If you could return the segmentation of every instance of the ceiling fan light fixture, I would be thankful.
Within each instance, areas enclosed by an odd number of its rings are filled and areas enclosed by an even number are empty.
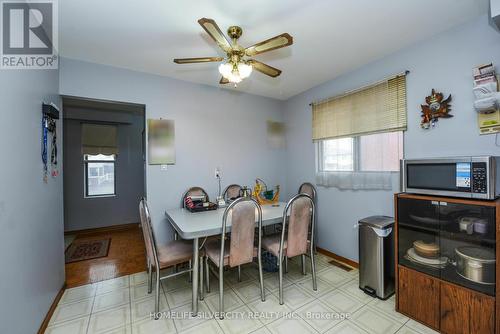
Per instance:
[[[252,66],[242,62],[240,62],[237,67],[238,69],[239,74],[242,79],[249,77],[252,72]]]
[[[218,66],[220,67],[218,68],[221,75],[225,78],[229,80],[230,75],[231,76],[233,69],[233,65],[230,63],[224,63]]]
[[[236,84],[241,82],[242,80],[242,78],[237,74],[233,74],[228,80],[232,83]]]
[[[241,82],[243,78],[240,73],[238,69],[238,66],[234,66],[232,63],[228,62],[228,63],[221,64],[219,67],[219,71],[222,76],[232,83],[239,83]]]
[[[286,32],[245,48],[238,44],[238,40],[243,32],[240,26],[230,26],[227,33],[231,40],[231,43],[222,32],[214,20],[207,18],[202,18],[197,21],[209,35],[225,53],[228,57],[208,57],[186,58],[175,58],[174,62],[178,64],[208,63],[213,62],[226,62],[217,67],[222,77],[219,81],[219,84],[235,83],[235,85],[251,75],[253,69],[266,75],[275,78],[281,74],[281,70],[275,68],[254,59],[247,58],[263,53],[289,46],[293,44],[293,38]]]

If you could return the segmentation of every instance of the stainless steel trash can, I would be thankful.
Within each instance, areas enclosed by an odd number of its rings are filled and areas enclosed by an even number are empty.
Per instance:
[[[360,220],[358,224],[359,242],[359,288],[369,295],[383,299],[388,299],[394,292],[394,260],[394,234],[393,230],[394,224],[394,218],[386,216],[372,216]]]

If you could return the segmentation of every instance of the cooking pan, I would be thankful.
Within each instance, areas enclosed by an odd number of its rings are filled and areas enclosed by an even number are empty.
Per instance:
[[[459,247],[455,249],[456,259],[456,272],[461,276],[468,280],[478,283],[491,285],[495,284],[495,252],[487,248],[479,247],[466,246],[464,247]]]

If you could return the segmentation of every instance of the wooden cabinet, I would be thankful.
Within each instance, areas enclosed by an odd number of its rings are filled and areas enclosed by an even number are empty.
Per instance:
[[[424,274],[419,273],[400,266],[398,280],[399,280],[398,301],[398,310],[414,319],[419,321],[435,329],[439,329],[440,311],[440,291],[439,280]]]
[[[495,333],[495,298],[470,291],[470,296],[470,303],[469,301],[470,309],[469,317],[470,321],[470,333],[479,334],[484,334]]]
[[[450,334],[467,334],[471,333],[478,334],[489,334],[494,333],[494,322],[495,302],[494,298],[477,293],[457,286],[442,282],[440,287],[441,293],[441,319],[440,328],[443,333]]]
[[[497,306],[496,297],[500,292],[500,267],[496,268],[496,284],[481,284],[467,280],[458,274],[453,264],[455,248],[463,245],[488,248],[500,256],[500,214],[500,200],[492,201],[467,200],[432,196],[397,194],[395,198],[396,223],[395,228],[396,252],[396,310],[444,334],[500,334],[500,302]],[[435,242],[440,247],[440,255],[448,259],[447,263],[437,269],[411,260],[409,251],[416,240],[422,240],[427,243]],[[484,218],[489,223],[488,234],[468,234],[459,230],[457,222],[462,215]]]
[[[398,275],[397,311],[402,313],[444,334],[495,334],[495,298],[455,285],[399,265]]]
[[[440,328],[443,333],[456,334],[469,334],[470,322],[469,292],[467,290],[458,288],[449,284],[442,283],[440,289],[441,302],[440,313]]]

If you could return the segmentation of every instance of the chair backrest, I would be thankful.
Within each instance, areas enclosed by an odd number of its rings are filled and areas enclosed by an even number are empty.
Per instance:
[[[205,196],[207,202],[208,200],[209,202],[209,197],[207,193],[203,188],[199,187],[195,186],[197,187],[192,187],[187,190],[183,195],[181,201],[181,208],[185,208],[185,199],[189,196]]]
[[[287,238],[287,257],[291,257],[307,253],[309,226],[311,233],[311,240],[313,240],[314,234],[314,221],[315,207],[313,199],[307,194],[301,193],[294,196],[287,204],[284,210],[283,217],[283,225],[280,249],[283,249],[286,231],[288,231]],[[285,228],[288,223],[288,229]]]
[[[316,203],[316,199],[317,195],[316,189],[311,183],[307,182],[304,182],[306,183],[301,184],[298,191],[298,194],[304,193],[310,196],[315,203]]]
[[[139,204],[139,207],[142,231],[145,244],[146,252],[147,257],[151,264],[158,267],[159,265],[157,254],[156,244],[153,230],[151,224],[151,218],[149,208],[146,199],[142,198]]]
[[[229,215],[231,220],[231,232],[229,254],[229,263],[230,267],[234,267],[240,265],[253,261],[254,247],[255,223],[257,222],[258,226],[258,251],[260,256],[262,233],[262,211],[260,205],[252,197],[241,197],[231,203],[226,209],[223,216],[221,240],[221,261],[220,266],[223,266],[224,256],[226,227]]]
[[[223,197],[225,201],[229,200],[233,200],[238,198],[241,197],[241,194],[243,187],[237,184],[232,184],[228,186],[227,186],[224,191],[223,193]]]

